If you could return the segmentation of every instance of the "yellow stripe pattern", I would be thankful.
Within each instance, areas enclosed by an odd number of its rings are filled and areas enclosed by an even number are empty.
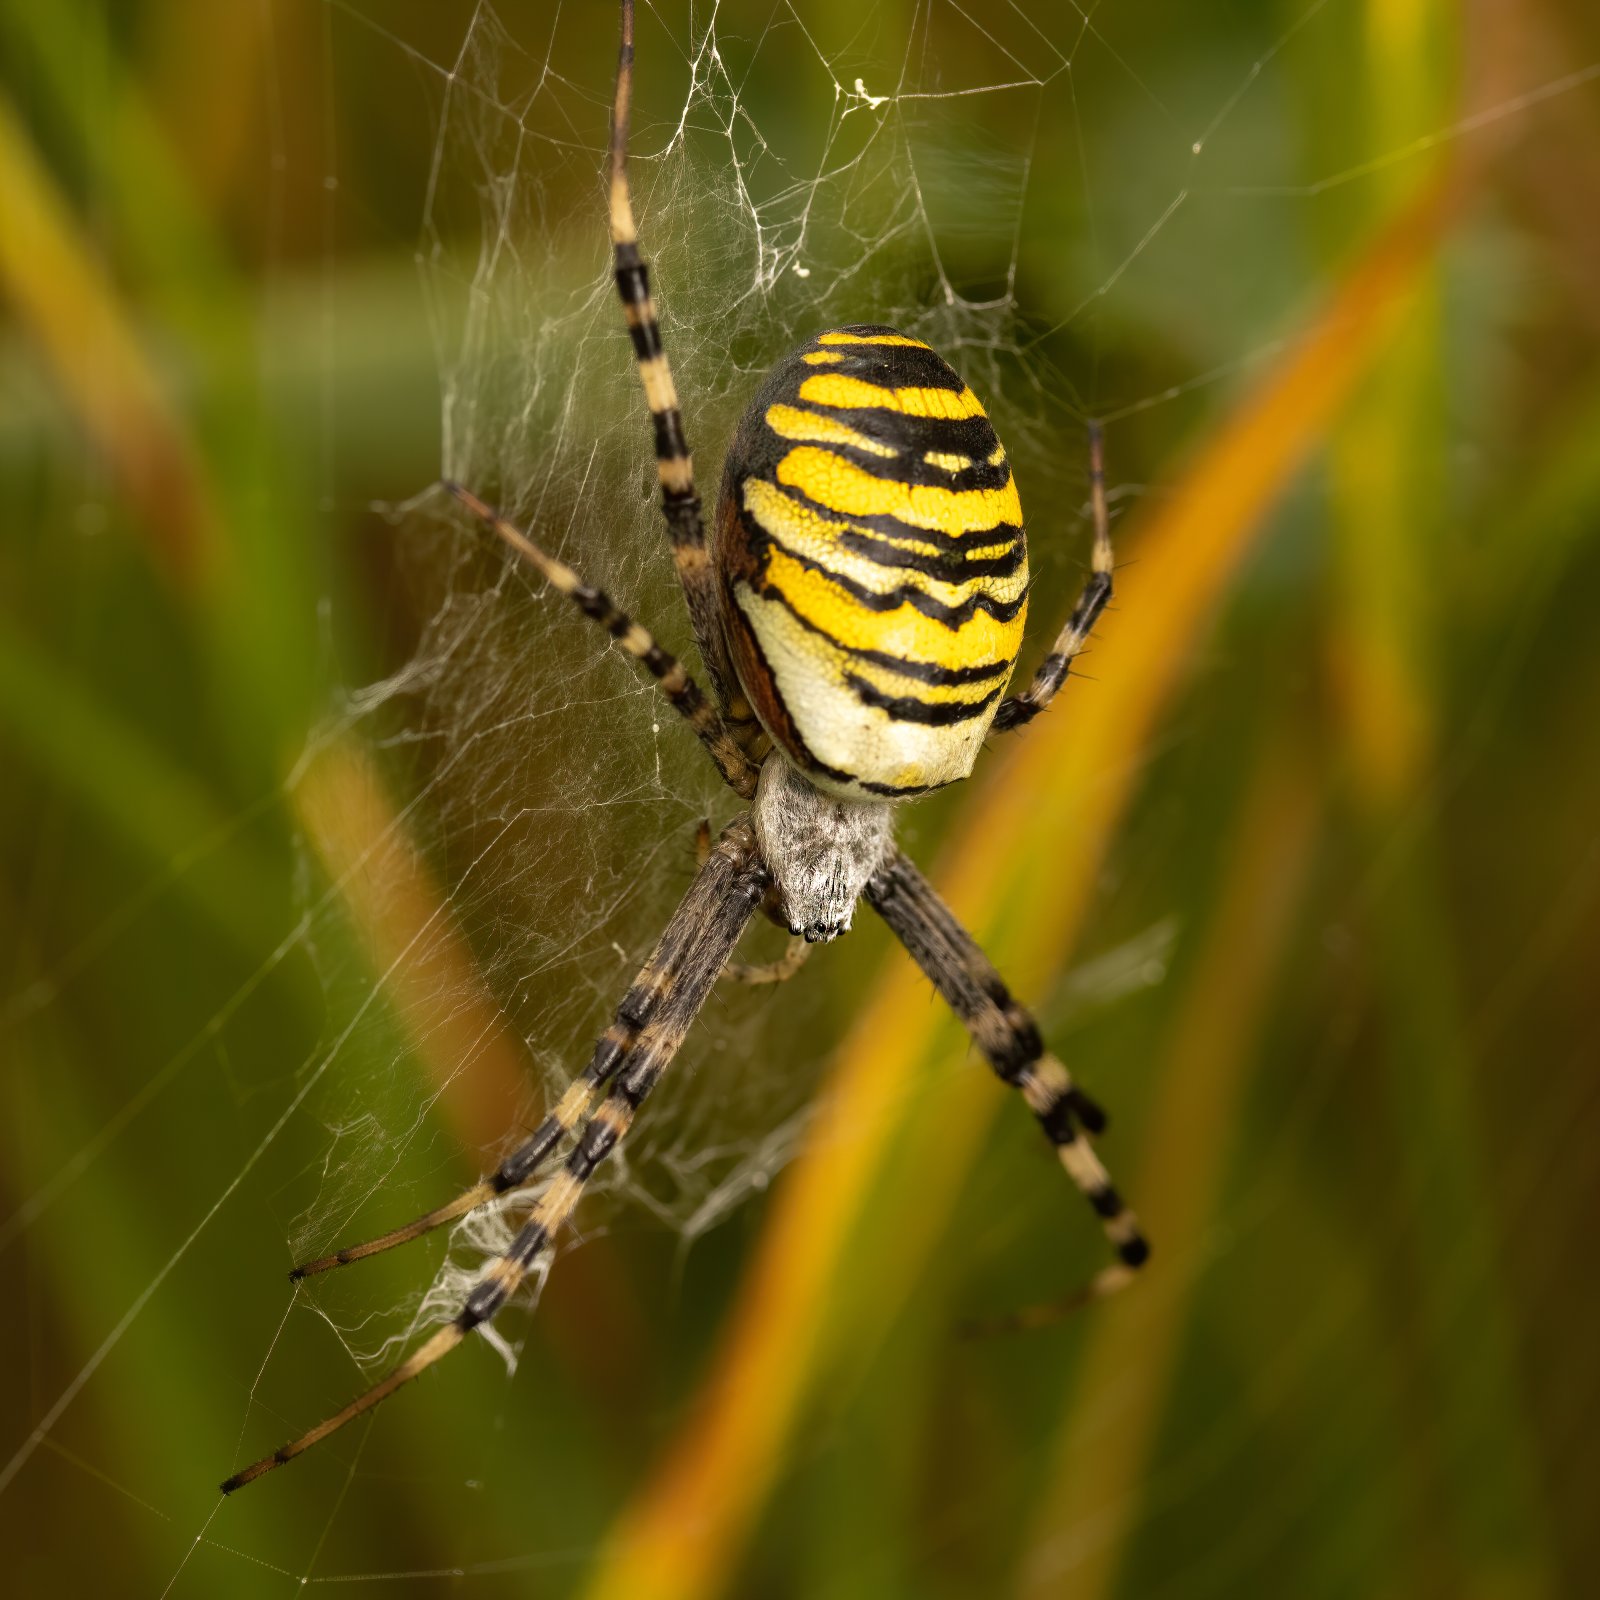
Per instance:
[[[779,364],[747,412],[729,456],[717,556],[723,568],[737,666],[747,692],[773,739],[818,783],[852,795],[904,796],[967,776],[1013,669],[1025,622],[1028,571],[1020,502],[1007,460],[978,397],[924,342],[889,329],[863,327],[828,331]]]

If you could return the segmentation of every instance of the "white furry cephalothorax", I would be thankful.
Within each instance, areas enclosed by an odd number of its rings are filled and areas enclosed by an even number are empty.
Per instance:
[[[893,803],[855,800],[821,792],[779,752],[771,753],[762,768],[754,801],[753,818],[760,850],[774,877],[780,900],[780,915],[792,933],[801,934],[810,942],[825,942],[850,929],[853,908],[889,848],[893,823]]]

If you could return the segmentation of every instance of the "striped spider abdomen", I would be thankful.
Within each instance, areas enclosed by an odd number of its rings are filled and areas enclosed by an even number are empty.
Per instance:
[[[821,787],[855,798],[902,799],[968,776],[1012,673],[1025,625],[1029,567],[1020,504],[1008,460],[981,403],[957,373],[926,344],[884,326],[858,325],[823,333],[778,363],[745,413],[726,458],[714,550],[733,664],[763,726],[794,763]]]

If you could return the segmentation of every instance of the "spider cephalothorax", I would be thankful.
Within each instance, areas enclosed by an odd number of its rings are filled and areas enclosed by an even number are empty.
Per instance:
[[[467,489],[447,483],[449,493],[646,666],[747,809],[704,845],[701,867],[581,1073],[532,1135],[465,1193],[393,1232],[294,1269],[301,1279],[383,1251],[546,1178],[509,1250],[491,1263],[458,1312],[371,1389],[315,1428],[226,1480],[226,1493],[292,1459],[426,1369],[499,1312],[567,1224],[591,1175],[623,1136],[722,974],[773,982],[793,974],[806,947],[846,931],[860,898],[880,914],[968,1028],[1001,1080],[1021,1093],[1071,1178],[1098,1214],[1116,1256],[1069,1304],[1118,1289],[1147,1258],[1147,1245],[1090,1144],[1106,1119],[1053,1055],[990,961],[891,837],[898,804],[969,774],[987,732],[1021,727],[1052,700],[1110,596],[1112,564],[1098,430],[1090,429],[1093,568],[1076,607],[1024,693],[1003,698],[1022,640],[1029,576],[1020,507],[1009,463],[976,395],[926,343],[883,326],[829,330],[778,363],[746,413],[729,454],[713,544],[708,543],[681,414],[635,229],[625,169],[633,61],[633,2],[625,0],[610,150],[610,217],[616,280],[653,424],[663,507],[696,641],[711,678],[710,697],[651,633]],[[789,956],[760,969],[732,962],[735,946],[760,907],[796,935]]]
[[[752,812],[758,846],[774,880],[769,896],[776,919],[807,943],[826,942],[849,928],[855,906],[884,859],[892,839],[893,805],[883,801],[862,801],[826,792],[811,782],[785,755],[774,751],[763,764]]]

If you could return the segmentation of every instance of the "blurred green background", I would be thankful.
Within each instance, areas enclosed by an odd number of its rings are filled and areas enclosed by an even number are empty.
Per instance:
[[[1021,1338],[962,1339],[962,1320],[1051,1299],[1100,1264],[1098,1232],[1030,1127],[870,917],[780,992],[724,988],[532,1315],[507,1315],[517,1370],[476,1344],[364,1423],[224,1504],[215,1483],[340,1404],[394,1355],[447,1251],[437,1240],[292,1293],[291,1261],[399,1222],[468,1182],[577,1065],[691,874],[694,824],[730,808],[644,684],[425,492],[443,471],[481,486],[681,646],[687,637],[651,501],[648,435],[607,274],[600,174],[616,29],[610,5],[406,0],[0,0],[0,1245],[4,1251],[0,1544],[8,1593],[257,1596],[342,1580],[400,1596],[1578,1596],[1600,1592],[1600,1293],[1586,1220],[1599,1214],[1600,691],[1594,629],[1600,590],[1600,24],[1556,0],[970,6],[905,0],[651,5],[640,18],[635,181],[706,493],[745,396],[784,349],[829,321],[897,321],[933,339],[986,395],[1018,468],[1036,571],[1027,671],[1083,575],[1083,419],[1104,416],[1120,553],[1119,603],[1059,709],[961,789],[913,808],[902,831],[1115,1121],[1102,1149],[1155,1241],[1151,1271],[1119,1302]]]

